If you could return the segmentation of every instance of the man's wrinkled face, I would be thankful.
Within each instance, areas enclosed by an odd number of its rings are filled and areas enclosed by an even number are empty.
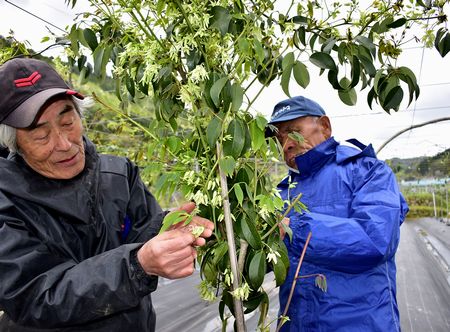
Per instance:
[[[17,143],[20,153],[26,162],[33,170],[46,177],[54,179],[69,179],[74,177],[80,173],[84,168],[85,164],[85,154],[82,136],[83,132],[83,128],[81,119],[72,101],[68,99],[59,99],[49,104],[40,114],[39,118],[32,127],[23,129],[17,129],[16,134]]]
[[[283,148],[283,152],[286,164],[290,167],[296,169],[295,157],[304,153],[331,137],[331,125],[327,116],[317,117],[311,116],[307,116],[288,121],[277,123],[275,124],[278,129],[276,136]],[[299,136],[300,133],[302,139],[298,140]]]

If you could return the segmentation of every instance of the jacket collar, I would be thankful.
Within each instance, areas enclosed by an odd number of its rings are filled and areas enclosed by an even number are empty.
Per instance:
[[[0,180],[0,191],[4,192],[31,202],[39,204],[61,212],[62,215],[66,215],[84,222],[88,223],[93,216],[92,210],[95,208],[95,197],[97,189],[97,181],[98,155],[94,144],[84,136],[85,152],[86,161],[84,170],[72,179],[65,180],[49,179],[36,172],[30,168],[19,154],[12,154],[9,159],[0,158],[0,173],[2,173]],[[85,207],[82,209],[78,208],[81,206]]]
[[[306,177],[311,175],[318,171],[329,159],[335,156],[336,152],[336,148],[338,144],[333,137],[331,137],[313,148],[305,153],[296,157],[295,160],[299,173],[299,177]],[[291,170],[291,174],[293,173]]]

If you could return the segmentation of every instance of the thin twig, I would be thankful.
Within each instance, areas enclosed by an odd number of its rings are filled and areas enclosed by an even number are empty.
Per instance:
[[[283,214],[278,222],[272,226],[272,228],[264,235],[260,238],[263,240],[269,236],[281,223],[294,206],[299,200],[302,196],[302,193],[300,193],[292,202]]]
[[[285,317],[288,311],[289,306],[295,289],[298,278],[298,277],[300,270],[309,242],[313,233],[309,232],[302,251],[296,271],[294,277],[290,292],[288,298],[286,305],[286,306],[281,317]],[[279,331],[282,325],[282,322],[280,322],[277,327],[276,332],[280,332]]]

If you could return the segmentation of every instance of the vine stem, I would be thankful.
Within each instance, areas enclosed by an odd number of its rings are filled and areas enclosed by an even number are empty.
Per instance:
[[[221,192],[223,203],[224,219],[226,228],[226,232],[230,261],[230,265],[233,277],[232,287],[233,291],[239,288],[240,284],[239,282],[238,265],[234,235],[233,224],[231,216],[231,212],[228,194],[228,186],[225,173],[223,172],[219,162],[218,168],[221,186]],[[245,332],[246,330],[243,309],[243,304],[241,300],[233,296],[234,312],[236,322],[237,332]],[[216,143],[217,155],[218,160],[222,159],[223,155],[221,144],[218,142]]]
[[[300,193],[292,202],[280,218],[280,220],[274,224],[270,230],[260,238],[263,240],[269,236],[283,221],[283,220],[291,210],[294,206],[299,200],[302,196],[302,193]]]
[[[287,313],[290,304],[295,288],[302,263],[309,243],[313,232],[309,232],[302,251],[296,271],[294,277],[293,281],[285,308],[281,317],[285,317]],[[280,322],[277,327],[276,332],[279,332],[282,325],[282,322]]]

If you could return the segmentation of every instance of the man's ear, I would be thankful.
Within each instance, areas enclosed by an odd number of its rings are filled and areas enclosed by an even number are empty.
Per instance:
[[[319,118],[319,122],[321,129],[321,131],[325,138],[327,139],[331,137],[332,131],[330,120],[328,117],[329,116],[324,115]]]

